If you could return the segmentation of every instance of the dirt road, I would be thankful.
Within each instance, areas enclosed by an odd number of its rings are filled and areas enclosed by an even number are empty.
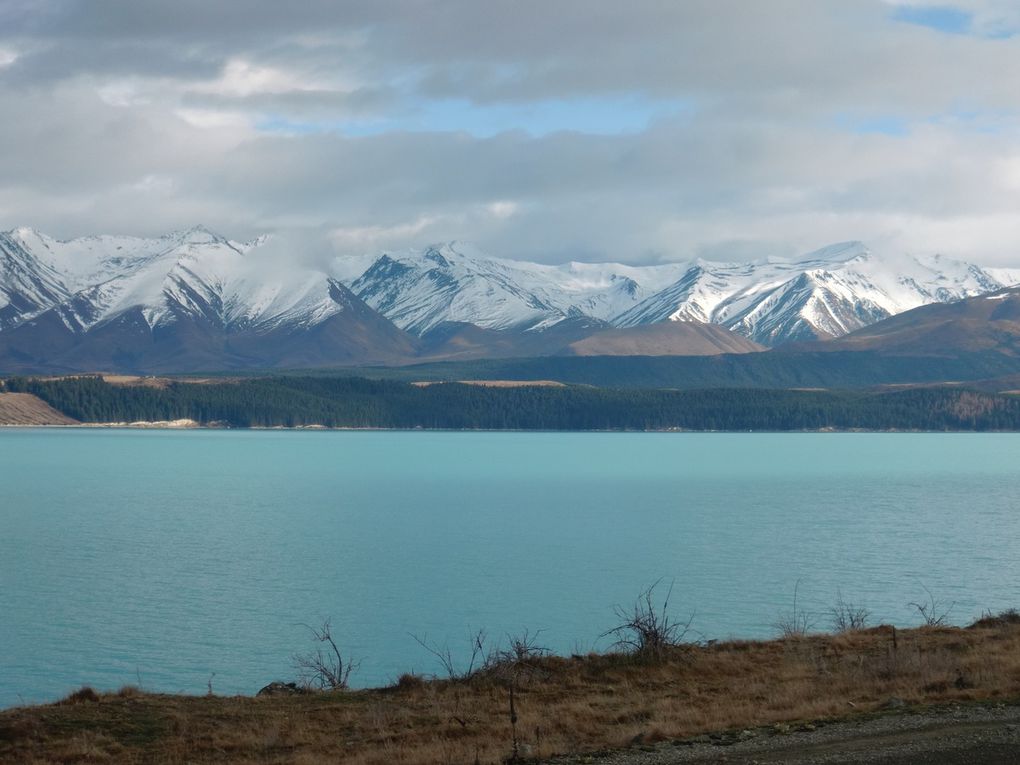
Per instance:
[[[880,716],[825,724],[799,726],[788,730],[783,726],[698,737],[693,740],[657,743],[653,746],[637,743],[629,750],[586,757],[563,758],[551,761],[557,765],[666,765],[724,763],[735,765],[790,763],[795,765],[818,764],[872,763],[878,765],[1020,765],[1020,705],[961,704],[922,710],[895,711]]]

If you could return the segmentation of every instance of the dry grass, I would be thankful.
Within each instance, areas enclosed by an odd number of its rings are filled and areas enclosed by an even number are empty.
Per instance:
[[[891,627],[765,642],[736,642],[678,649],[659,661],[645,663],[625,655],[593,655],[569,659],[548,657],[537,660],[541,671],[530,673],[517,694],[518,730],[530,755],[539,756],[623,747],[640,735],[643,742],[686,737],[706,732],[828,718],[878,710],[894,696],[909,704],[982,699],[1011,699],[1020,695],[1020,620],[992,618],[971,628],[926,628],[895,632]],[[466,681],[421,681],[411,676],[394,688],[265,698],[187,697],[143,694],[133,689],[97,696],[82,691],[60,704],[0,712],[0,763],[323,763],[340,761],[362,765],[394,763],[496,763],[511,751],[506,691],[497,674],[482,673]]]

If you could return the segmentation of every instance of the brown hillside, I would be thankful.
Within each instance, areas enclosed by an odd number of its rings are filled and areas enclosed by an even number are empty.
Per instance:
[[[951,303],[926,305],[894,316],[832,341],[810,345],[809,350],[848,351],[875,351],[889,354],[946,356],[992,350],[1011,356],[1020,355],[1020,289],[1012,288],[992,294],[974,297]]]
[[[34,395],[25,393],[0,393],[0,425],[13,426],[56,425],[73,425],[79,422],[56,410]]]
[[[619,356],[696,356],[745,353],[763,351],[764,347],[744,337],[717,325],[687,321],[668,321],[655,324],[619,329],[606,329],[569,344],[566,349],[567,354],[582,356],[610,355]]]

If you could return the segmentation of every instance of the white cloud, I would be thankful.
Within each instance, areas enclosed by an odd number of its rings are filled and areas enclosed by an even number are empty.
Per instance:
[[[244,97],[256,94],[322,89],[322,85],[295,73],[285,71],[278,67],[261,65],[239,58],[231,58],[225,62],[221,75],[215,80],[196,84],[191,88],[195,92],[237,97]]]
[[[217,109],[189,107],[175,109],[173,113],[182,120],[192,126],[201,129],[222,129],[245,132],[253,135],[255,131],[251,117],[242,113]]]
[[[407,240],[415,241],[440,221],[435,216],[421,216],[413,220],[400,222],[392,225],[341,226],[334,228],[329,232],[329,239],[336,250],[343,254],[354,254],[370,252],[385,249],[397,249]]]
[[[516,202],[505,200],[500,200],[486,204],[485,208],[489,214],[498,219],[504,219],[509,218],[517,213],[519,206]]]

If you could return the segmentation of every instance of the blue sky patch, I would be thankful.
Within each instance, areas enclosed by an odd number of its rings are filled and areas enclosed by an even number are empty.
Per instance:
[[[839,115],[834,120],[837,127],[850,132],[861,134],[878,134],[896,137],[905,137],[910,133],[908,121],[904,118],[891,115],[884,115],[864,117],[859,116]]]
[[[949,34],[971,34],[973,30],[973,14],[951,6],[931,5],[933,6],[899,6],[893,12],[892,17],[897,21],[926,27]]]

